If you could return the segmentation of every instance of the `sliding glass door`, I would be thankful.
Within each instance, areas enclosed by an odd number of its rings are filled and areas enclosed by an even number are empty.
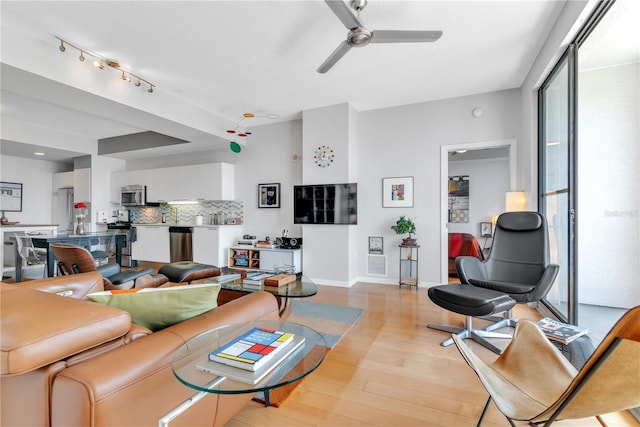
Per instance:
[[[556,283],[544,302],[560,319],[589,327],[592,341],[597,344],[620,316],[629,308],[640,304],[640,288],[637,283],[640,272],[640,174],[638,166],[640,162],[640,32],[634,18],[640,15],[640,2],[632,0],[602,1],[539,90],[539,207],[549,220],[552,262],[560,264],[560,273]]]
[[[539,158],[540,162],[540,207],[549,224],[551,262],[560,265],[558,277],[547,297],[547,303],[557,316],[564,320],[571,319],[571,307],[573,300],[570,295],[573,278],[574,238],[572,175],[574,159],[571,149],[573,143],[570,123],[573,123],[573,92],[571,84],[569,61],[571,57],[568,52],[558,64],[540,90],[539,98],[540,136]]]

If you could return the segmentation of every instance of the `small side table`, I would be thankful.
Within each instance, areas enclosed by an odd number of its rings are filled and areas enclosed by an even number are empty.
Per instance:
[[[414,285],[417,289],[419,281],[418,270],[418,251],[421,245],[415,245],[399,244],[400,251],[399,266],[399,286],[406,285],[410,287]]]

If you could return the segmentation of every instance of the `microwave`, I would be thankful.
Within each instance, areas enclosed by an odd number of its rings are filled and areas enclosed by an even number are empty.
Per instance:
[[[142,206],[146,205],[146,186],[140,185],[128,185],[130,186],[121,187],[121,206]]]

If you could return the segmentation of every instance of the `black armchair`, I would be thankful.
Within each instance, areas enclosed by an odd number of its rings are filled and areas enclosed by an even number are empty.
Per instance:
[[[539,301],[544,298],[554,283],[559,269],[558,265],[549,263],[549,242],[547,222],[542,214],[535,212],[508,212],[500,215],[497,220],[491,250],[486,260],[481,261],[477,258],[464,256],[456,258],[456,269],[461,283],[505,293],[519,304]],[[513,318],[511,309],[506,312],[505,317],[491,318],[498,321],[487,328],[486,332],[508,326],[515,327],[518,321]]]

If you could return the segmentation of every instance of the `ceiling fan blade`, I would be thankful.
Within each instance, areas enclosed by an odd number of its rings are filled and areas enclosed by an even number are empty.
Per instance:
[[[372,37],[369,43],[393,43],[416,42],[433,42],[438,40],[442,36],[443,32],[441,31],[423,31],[401,30],[376,30],[372,32]]]
[[[325,73],[335,65],[352,47],[344,40],[332,53],[325,61],[317,70],[318,73]]]
[[[341,0],[325,0],[326,3],[345,26],[349,30],[354,29],[352,28],[362,27],[363,25],[359,19],[352,13],[347,5]]]

